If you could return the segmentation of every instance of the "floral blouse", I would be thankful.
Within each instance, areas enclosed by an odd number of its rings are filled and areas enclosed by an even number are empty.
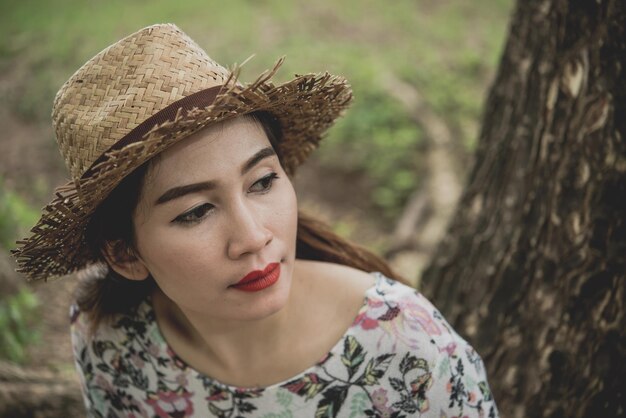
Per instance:
[[[351,417],[497,417],[498,413],[488,385],[482,360],[472,347],[455,332],[429,301],[414,289],[389,279],[375,271],[376,283],[366,293],[363,304],[352,324],[338,343],[318,363],[287,380],[267,387],[243,388],[226,385],[198,372],[179,358],[170,348],[159,331],[152,306],[147,299],[130,315],[119,316],[109,325],[101,326],[91,339],[87,339],[87,321],[74,306],[72,312],[72,338],[74,355],[82,386],[85,404],[90,417],[215,417],[226,418]]]

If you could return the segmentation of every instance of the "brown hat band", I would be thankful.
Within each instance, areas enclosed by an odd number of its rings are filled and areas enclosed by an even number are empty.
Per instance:
[[[108,153],[125,147],[140,140],[153,128],[166,122],[175,120],[180,111],[188,111],[194,108],[205,108],[212,104],[216,98],[225,88],[224,86],[212,86],[214,87],[199,91],[176,101],[149,117],[138,125],[127,134],[114,144],[105,152],[100,155],[81,177],[83,179],[89,177],[93,172],[95,167],[107,158]]]

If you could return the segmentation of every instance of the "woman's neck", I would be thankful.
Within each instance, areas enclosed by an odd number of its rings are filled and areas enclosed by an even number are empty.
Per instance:
[[[266,386],[286,379],[315,364],[332,348],[352,322],[363,301],[365,290],[373,284],[372,277],[358,270],[332,264],[297,260],[294,267],[291,289],[287,304],[280,310],[268,317],[251,321],[236,321],[214,320],[189,312],[185,312],[160,291],[156,291],[152,299],[160,329],[171,348],[187,363],[200,372],[224,383],[242,387]]]
[[[295,263],[290,293],[286,305],[272,315],[260,319],[250,320],[229,320],[222,318],[208,318],[196,312],[184,310],[157,288],[152,296],[153,304],[161,331],[172,348],[184,359],[195,359],[204,358],[211,367],[225,370],[248,370],[268,362],[268,357],[280,357],[286,354],[282,351],[293,349],[293,342],[302,340],[298,332],[306,327],[307,315],[307,304],[311,303],[312,281],[302,277],[308,273]]]

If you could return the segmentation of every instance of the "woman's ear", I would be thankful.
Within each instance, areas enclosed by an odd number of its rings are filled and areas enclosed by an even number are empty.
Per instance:
[[[103,250],[103,254],[108,264],[115,272],[129,280],[141,281],[147,279],[149,276],[149,272],[142,260],[136,255],[134,251],[121,241],[115,241],[113,242],[107,242]]]

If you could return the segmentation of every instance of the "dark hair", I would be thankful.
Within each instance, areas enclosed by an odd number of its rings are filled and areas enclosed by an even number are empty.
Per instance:
[[[97,209],[91,218],[86,231],[87,244],[92,253],[97,255],[103,266],[107,263],[103,253],[105,247],[120,260],[134,258],[136,245],[132,220],[132,215],[137,205],[146,173],[152,160],[143,164],[126,177],[122,181]],[[80,310],[88,314],[91,325],[91,330],[95,330],[101,321],[115,314],[124,313],[136,306],[153,290],[156,284],[150,275],[146,280],[138,281],[126,279],[110,269],[93,269],[83,274],[76,291],[76,300]],[[405,283],[404,279],[397,275],[384,260],[363,247],[356,245],[337,235],[324,223],[300,211],[298,215],[296,250],[296,258],[309,260],[328,261],[357,268],[366,271],[379,271],[385,275]],[[274,117],[265,112],[255,112],[246,116],[260,123],[281,160],[278,144],[281,137],[280,127]]]

